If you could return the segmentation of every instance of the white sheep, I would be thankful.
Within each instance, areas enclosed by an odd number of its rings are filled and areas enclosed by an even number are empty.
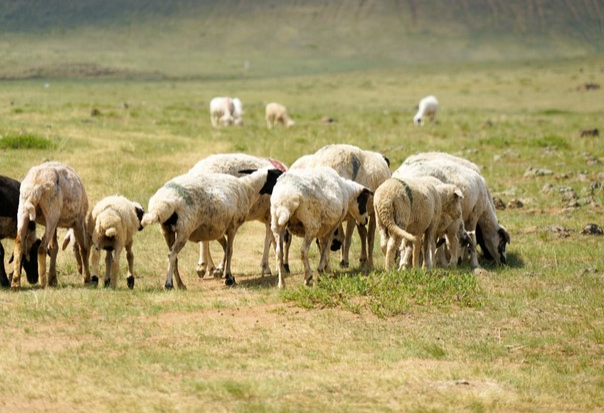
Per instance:
[[[385,181],[375,192],[374,201],[376,215],[381,238],[381,247],[385,257],[385,269],[391,268],[397,251],[401,250],[401,241],[405,239],[413,243],[413,267],[419,267],[420,257],[420,250],[423,254],[423,267],[431,270],[436,243],[436,238],[439,233],[444,233],[451,225],[459,228],[462,212],[460,199],[464,197],[460,190],[454,185],[443,184],[431,178],[416,178],[407,179],[391,178]],[[405,261],[401,253],[401,267]]]
[[[389,167],[389,160],[380,153],[364,150],[352,145],[340,144],[323,146],[312,155],[306,155],[298,159],[291,165],[290,170],[327,166],[332,167],[340,176],[354,181],[364,186],[373,192],[385,181],[392,176]],[[372,202],[370,199],[369,210],[370,219],[368,228],[357,226],[361,241],[361,253],[360,262],[368,271],[374,267],[373,260],[373,254],[376,225],[376,220]],[[352,218],[348,216],[340,263],[341,267],[349,267],[349,252],[355,223]],[[338,228],[338,233],[344,231]]]
[[[15,270],[12,282],[12,288],[16,289],[20,288],[21,262],[23,255],[22,251],[28,251],[30,247],[26,243],[28,227],[34,221],[45,226],[45,231],[38,249],[38,266],[39,280],[42,287],[57,284],[56,269],[56,260],[58,251],[57,236],[57,227],[68,228],[73,228],[79,256],[84,267],[84,283],[90,283],[89,258],[89,245],[86,232],[85,221],[88,208],[88,199],[82,182],[73,169],[59,162],[47,162],[31,168],[21,183],[18,212],[18,229],[14,247],[15,265]],[[47,281],[46,266],[46,257],[47,251],[50,255],[50,264]]]
[[[149,201],[149,207],[142,220],[143,227],[156,223],[161,224],[161,230],[170,251],[168,255],[169,263],[165,286],[168,290],[173,288],[173,276],[178,289],[185,289],[179,273],[177,256],[188,241],[196,242],[226,239],[225,268],[226,285],[234,285],[236,281],[231,271],[231,262],[234,238],[240,226],[244,223],[250,208],[260,195],[270,193],[281,171],[274,169],[263,169],[241,178],[237,178],[231,175],[210,173],[181,175],[169,181],[154,194]]]
[[[233,105],[233,113],[232,115],[234,119],[234,124],[237,126],[242,126],[243,124],[243,109],[241,100],[236,97],[232,99]]]
[[[274,125],[279,123],[289,128],[295,125],[295,123],[288,115],[286,107],[278,103],[273,102],[266,105],[265,112],[265,118],[268,128],[271,129]]]
[[[418,111],[414,117],[414,123],[419,126],[424,124],[424,119],[429,118],[432,124],[439,107],[438,101],[435,96],[430,95],[420,100],[419,104]]]
[[[288,169],[279,161],[272,159],[258,157],[241,153],[235,153],[231,154],[217,154],[206,157],[197,163],[189,172],[194,174],[205,173],[222,173],[240,177],[244,175],[239,171],[246,170],[268,168],[276,168],[284,172]],[[255,203],[251,206],[245,221],[261,221],[265,226],[265,238],[263,254],[261,262],[261,267],[262,275],[270,275],[269,254],[270,247],[273,241],[273,236],[270,227],[270,195],[266,194],[259,197]],[[205,241],[200,244],[200,258],[197,269],[197,274],[201,277],[212,272],[218,276],[222,275],[224,262],[216,269],[210,253],[209,242]],[[223,246],[227,243],[221,243]]]
[[[92,271],[92,283],[98,283],[100,250],[106,250],[106,272],[104,280],[105,287],[110,286],[114,289],[117,285],[117,278],[119,271],[120,254],[125,247],[128,265],[127,285],[131,290],[134,286],[134,274],[133,270],[134,256],[132,248],[134,235],[137,231],[142,230],[141,221],[144,211],[141,205],[122,196],[116,195],[106,197],[97,203],[87,218],[87,226],[92,242],[92,255],[91,259]]]
[[[212,126],[216,128],[220,126],[227,126],[232,124],[235,120],[233,115],[235,111],[235,107],[233,101],[230,97],[216,97],[211,100],[210,105],[210,112],[211,122]]]
[[[301,250],[305,271],[305,285],[312,286],[312,275],[308,255],[309,246],[313,240],[319,239],[320,257],[318,271],[322,272],[329,267],[328,247],[334,232],[349,212],[359,224],[366,225],[368,218],[367,204],[372,195],[371,191],[356,182],[341,177],[330,167],[318,167],[313,169],[290,170],[280,178],[274,188],[271,197],[271,227],[277,246],[278,270],[278,288],[284,288],[283,246],[286,229],[292,234],[303,238]]]
[[[440,158],[422,159],[416,157],[405,160],[399,169],[393,173],[393,176],[401,177],[416,176],[432,176],[443,182],[456,185],[462,192],[464,196],[462,203],[463,219],[465,228],[472,237],[472,245],[476,245],[477,241],[481,247],[486,258],[493,258],[497,263],[506,264],[506,244],[510,242],[510,237],[508,233],[498,222],[489,190],[484,177],[473,167],[467,167],[467,160],[458,160],[450,159],[451,154]],[[475,249],[471,248],[471,268],[479,267]],[[459,253],[453,252],[457,257]]]

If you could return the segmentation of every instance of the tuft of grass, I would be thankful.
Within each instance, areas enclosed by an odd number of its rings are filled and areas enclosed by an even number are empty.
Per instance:
[[[7,135],[1,138],[0,139],[0,149],[55,149],[57,145],[48,139],[38,136],[31,134],[21,134],[17,135]]]
[[[532,146],[535,146],[545,148],[565,149],[569,149],[570,147],[567,139],[561,136],[548,134],[542,137],[536,139],[531,142]]]
[[[413,306],[435,306],[443,309],[455,305],[466,307],[477,307],[481,305],[482,293],[475,276],[470,273],[439,270],[428,273],[418,270],[394,271],[374,273],[368,276],[362,274],[344,275],[332,277],[322,277],[314,288],[300,287],[284,292],[284,298],[306,308],[329,308],[340,307],[358,314],[363,309],[368,309],[379,317],[388,317],[408,313]]]

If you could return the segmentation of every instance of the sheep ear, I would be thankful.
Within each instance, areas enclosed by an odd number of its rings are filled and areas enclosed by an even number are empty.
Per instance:
[[[500,226],[499,230],[498,228],[498,233],[502,239],[504,239],[506,243],[511,244],[511,241],[509,233],[507,232],[503,226]]]
[[[138,230],[140,231],[144,228],[141,223],[145,212],[143,208],[139,203],[135,202],[133,202],[135,213],[139,222],[139,226]]]
[[[278,179],[283,173],[284,172],[278,169],[269,169],[267,172],[267,176],[266,181],[264,185],[261,189],[260,191],[260,195],[267,194],[272,194],[273,189],[276,184]]]
[[[388,166],[389,168],[390,166],[390,162],[389,158],[386,158],[388,157],[382,155],[383,158],[386,162]]]
[[[257,171],[257,169],[243,169],[238,171],[239,174],[248,175],[253,173]]]
[[[357,198],[357,202],[359,211],[361,214],[365,214],[367,211],[367,207],[368,201],[370,196],[373,196],[373,192],[366,188],[363,188]]]
[[[463,199],[464,198],[463,193],[459,188],[456,188],[454,192],[455,195],[461,199]]]

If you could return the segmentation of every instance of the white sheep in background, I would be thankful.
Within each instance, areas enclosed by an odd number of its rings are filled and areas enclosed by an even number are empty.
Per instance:
[[[448,155],[441,158],[422,159],[418,157],[406,159],[399,169],[392,174],[400,177],[417,176],[432,176],[445,183],[456,185],[462,192],[464,196],[462,203],[463,219],[465,228],[472,237],[472,245],[476,245],[477,241],[481,247],[486,258],[492,258],[499,264],[507,264],[506,244],[510,242],[510,237],[506,230],[498,222],[490,193],[484,177],[472,167],[467,167],[467,160],[453,160],[449,158],[453,155]],[[475,249],[471,248],[471,268],[479,268]]]
[[[45,231],[38,249],[38,264],[39,280],[42,287],[57,284],[56,269],[56,260],[58,251],[57,234],[57,227],[73,228],[77,243],[78,253],[85,270],[84,283],[90,283],[89,258],[89,245],[85,225],[85,221],[88,208],[88,199],[82,182],[73,169],[59,162],[47,162],[31,168],[21,184],[18,213],[18,228],[14,251],[15,261],[15,269],[11,288],[20,289],[21,263],[24,251],[28,251],[30,246],[26,245],[27,233],[30,222],[36,222],[45,226]],[[50,264],[47,281],[46,266],[46,257],[47,251],[50,255]]]
[[[439,233],[443,233],[451,226],[458,228],[462,213],[461,205],[462,193],[456,186],[441,183],[437,180],[429,178],[411,178],[407,179],[391,178],[385,181],[376,191],[374,197],[375,210],[381,237],[381,247],[385,257],[385,268],[390,269],[393,265],[396,252],[401,249],[401,241],[405,239],[413,243],[413,267],[419,267],[421,251],[424,257],[423,264],[424,268],[431,269],[436,245],[436,239]],[[405,261],[401,252],[401,264],[400,269]]]
[[[235,153],[231,154],[217,154],[206,157],[197,163],[189,172],[194,174],[207,173],[222,173],[240,177],[244,175],[239,171],[246,170],[268,168],[276,168],[284,172],[288,169],[281,162],[273,159],[263,158],[240,153]],[[245,221],[260,221],[266,226],[264,248],[261,264],[262,275],[270,275],[271,273],[269,262],[269,251],[273,240],[273,236],[270,227],[270,195],[266,194],[259,197],[255,203],[251,206]],[[200,247],[200,259],[198,263],[197,274],[201,277],[214,271],[214,275],[220,276],[223,271],[224,262],[216,269],[210,253],[209,242],[204,241]],[[226,242],[220,242],[225,247]]]
[[[359,224],[366,225],[368,218],[367,204],[372,195],[371,191],[356,182],[340,177],[331,167],[319,167],[311,169],[290,170],[280,178],[274,188],[271,197],[271,226],[277,246],[278,270],[278,288],[284,288],[283,246],[286,229],[292,234],[303,238],[301,250],[305,271],[305,285],[312,286],[312,275],[308,255],[309,247],[313,240],[318,239],[320,251],[320,262],[317,271],[322,272],[329,267],[328,249],[333,233],[349,212]]]
[[[273,102],[266,105],[265,112],[265,118],[268,128],[270,129],[277,124],[281,124],[288,128],[294,126],[295,123],[288,115],[286,107],[278,103]]]
[[[116,288],[119,269],[120,254],[125,247],[128,265],[127,285],[131,290],[134,286],[134,274],[133,270],[134,256],[132,249],[134,235],[137,231],[142,230],[141,221],[144,211],[141,205],[122,196],[116,195],[106,197],[97,203],[87,218],[88,233],[90,234],[92,243],[92,283],[98,283],[100,250],[106,250],[106,274],[104,280],[105,287]]]
[[[179,273],[177,256],[188,241],[196,242],[226,239],[225,270],[226,285],[234,285],[236,281],[231,271],[231,262],[234,238],[240,226],[244,223],[250,208],[261,195],[271,192],[281,171],[276,169],[263,169],[241,178],[237,178],[231,175],[210,173],[181,175],[169,181],[154,194],[149,201],[149,207],[142,220],[143,227],[156,223],[160,224],[162,233],[170,250],[168,255],[169,263],[165,286],[166,290],[173,288],[173,276],[178,289],[185,289]]]
[[[235,111],[235,107],[233,101],[230,97],[216,97],[211,100],[210,105],[210,112],[211,122],[212,126],[216,128],[220,126],[227,126],[232,124],[235,120],[233,114]]]
[[[435,115],[439,108],[438,100],[434,96],[430,95],[420,100],[419,104],[418,111],[414,117],[414,123],[419,126],[424,124],[425,118],[429,118],[432,124],[434,121]]]
[[[232,99],[233,105],[233,113],[232,115],[234,119],[234,124],[237,126],[242,126],[243,124],[243,109],[241,100],[236,97]]]
[[[354,181],[364,186],[373,192],[385,181],[392,176],[389,167],[389,160],[379,153],[371,151],[363,150],[356,146],[343,144],[336,144],[323,147],[313,154],[301,157],[291,165],[290,170],[309,168],[320,166],[328,166],[334,169],[340,176]],[[358,231],[361,238],[361,252],[360,263],[368,270],[374,269],[373,254],[376,225],[376,220],[372,202],[370,199],[369,210],[369,228],[358,226]],[[352,218],[348,217],[344,242],[342,248],[341,260],[340,264],[343,268],[349,266],[349,252],[355,224]]]

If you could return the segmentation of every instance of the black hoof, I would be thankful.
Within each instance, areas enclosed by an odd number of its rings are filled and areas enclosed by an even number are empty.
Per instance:
[[[110,279],[105,279],[104,282],[104,287],[106,288],[110,287]]]
[[[235,278],[231,275],[232,276],[227,276],[225,281],[225,285],[228,286],[234,286],[236,283]]]
[[[165,285],[165,289],[170,290],[174,289],[173,288],[173,284],[170,280],[170,282],[166,281]]]
[[[348,268],[349,266],[349,262],[347,261],[341,261],[340,263],[340,267],[343,268]]]
[[[134,288],[135,280],[134,276],[129,276],[127,279],[127,285],[129,289],[133,289]]]
[[[284,264],[283,267],[286,272],[287,273],[289,274],[290,273],[290,269],[289,264]]]
[[[99,280],[98,276],[94,275],[93,277],[92,275],[90,282],[90,286],[95,287],[97,287],[99,282]]]

